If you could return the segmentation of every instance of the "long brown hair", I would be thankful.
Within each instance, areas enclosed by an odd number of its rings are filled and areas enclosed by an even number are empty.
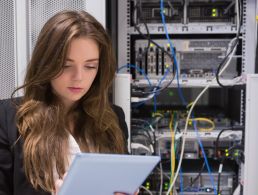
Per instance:
[[[62,176],[66,170],[68,149],[68,138],[69,134],[67,121],[72,119],[75,125],[73,135],[84,152],[119,153],[123,153],[125,148],[123,135],[118,123],[118,120],[109,103],[108,98],[108,91],[112,83],[116,67],[110,39],[102,25],[93,17],[89,14],[83,11],[63,11],[50,18],[41,31],[28,66],[24,84],[19,89],[24,88],[24,97],[22,103],[19,107],[17,113],[17,123],[20,135],[24,140],[23,153],[24,151],[24,168],[27,177],[32,184],[34,188],[41,188],[49,192],[54,190],[53,169],[55,165],[58,175]],[[99,60],[99,69],[95,79],[89,91],[80,99],[78,104],[68,114],[65,115],[61,104],[57,97],[52,93],[51,88],[50,81],[62,72],[63,67],[71,40],[80,37],[86,37],[95,40],[98,44],[100,53]]]

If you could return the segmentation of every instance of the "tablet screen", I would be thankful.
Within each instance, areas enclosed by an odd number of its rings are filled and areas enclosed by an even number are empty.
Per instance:
[[[106,154],[80,153],[82,154],[77,154],[73,162],[61,188],[59,195],[112,195],[116,192],[122,192],[128,194],[132,194],[137,190],[160,160],[160,156],[148,156],[128,155]]]

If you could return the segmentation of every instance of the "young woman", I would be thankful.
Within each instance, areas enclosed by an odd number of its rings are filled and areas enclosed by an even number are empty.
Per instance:
[[[24,85],[18,89],[24,89],[24,98],[0,101],[0,195],[41,195],[54,194],[58,190],[54,183],[63,177],[68,170],[74,156],[78,152],[117,153],[122,153],[126,152],[127,129],[124,118],[124,114],[121,108],[110,104],[108,98],[108,90],[112,83],[116,68],[110,40],[104,29],[95,18],[83,11],[63,11],[50,18],[40,33],[30,62],[27,68]]]

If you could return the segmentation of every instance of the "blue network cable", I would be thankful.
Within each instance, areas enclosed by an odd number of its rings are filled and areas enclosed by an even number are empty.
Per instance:
[[[161,15],[162,21],[164,28],[167,40],[168,40],[170,48],[171,53],[173,57],[174,62],[176,69],[176,74],[178,89],[177,87],[179,95],[181,100],[183,104],[184,105],[186,106],[187,104],[183,95],[182,90],[179,83],[179,74],[177,61],[175,53],[172,42],[171,41],[169,37],[169,36],[166,24],[164,12],[164,5],[163,0],[161,0],[160,3]]]
[[[127,68],[129,67],[134,68],[140,73],[141,73],[148,82],[148,83],[151,89],[153,87],[149,79],[144,70],[140,68],[136,65],[130,64],[126,64],[128,65],[124,65],[120,67],[117,71],[118,72],[120,72],[122,69]],[[169,71],[168,67],[167,70],[163,76],[160,80],[157,86],[157,88],[156,86],[153,92],[154,94],[154,112],[156,112],[157,108],[156,98],[156,94],[155,90],[159,88],[162,83],[165,79],[169,72]],[[143,104],[144,104],[145,101],[139,103],[135,106],[137,107]]]
[[[198,141],[199,144],[201,148],[202,153],[204,157],[205,163],[209,174],[210,180],[214,189],[214,195],[217,195],[217,190],[215,186],[214,177],[212,175],[212,171],[209,165],[208,160],[206,154],[204,150],[204,148],[201,141],[197,127],[197,123],[194,119],[193,121],[193,124],[194,128]]]
[[[179,95],[181,100],[183,104],[184,105],[186,106],[187,104],[183,95],[181,87],[179,83],[179,74],[177,61],[175,53],[172,42],[171,41],[168,32],[165,20],[164,9],[164,4],[163,0],[160,0],[160,6],[162,22],[164,27],[165,32],[167,40],[168,40],[170,47],[171,53],[173,57],[174,62],[176,69],[176,74],[178,89]],[[214,189],[214,194],[217,195],[216,188],[214,184],[214,179],[211,173],[210,167],[205,153],[204,150],[202,143],[200,139],[196,125],[196,122],[194,122],[195,130],[197,133],[198,142],[202,150],[203,156],[204,154],[205,162],[206,166],[209,172],[210,179]],[[180,184],[181,186],[181,183]]]
[[[178,88],[177,86],[179,96],[183,104],[184,105],[186,106],[187,104],[185,99],[183,95],[181,87],[179,83],[179,79],[178,66],[176,57],[174,49],[171,41],[169,37],[166,25],[164,13],[164,5],[163,0],[160,1],[160,5],[162,21],[165,31],[167,40],[168,40],[170,48],[171,53],[173,57],[174,62],[176,69],[176,76],[177,82]],[[181,167],[179,171],[180,183],[180,194],[184,195],[183,194],[183,182],[182,171]]]
[[[181,166],[179,170],[180,184],[180,195],[184,195],[184,191],[183,182],[183,174]]]
[[[157,109],[157,100],[156,95],[158,95],[155,91],[157,88],[158,90],[160,86],[163,81],[163,79],[164,81],[169,72],[169,68],[167,68],[166,71],[163,76],[160,80],[157,86],[154,90],[154,98],[153,96],[154,100],[154,113],[156,113]]]

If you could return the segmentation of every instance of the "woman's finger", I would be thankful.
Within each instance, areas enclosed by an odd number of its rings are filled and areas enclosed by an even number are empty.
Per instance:
[[[63,180],[61,179],[57,179],[55,182],[55,195],[58,195],[60,187],[62,186],[63,182]]]
[[[121,193],[118,192],[114,193],[114,195],[128,195],[125,193]],[[139,191],[138,189],[134,194],[134,195],[138,195]]]
[[[55,182],[55,195],[58,195],[58,193],[60,189],[67,174],[67,172],[65,172],[62,178],[63,179],[57,179]]]
[[[67,175],[67,172],[65,172],[63,176],[63,181]]]

